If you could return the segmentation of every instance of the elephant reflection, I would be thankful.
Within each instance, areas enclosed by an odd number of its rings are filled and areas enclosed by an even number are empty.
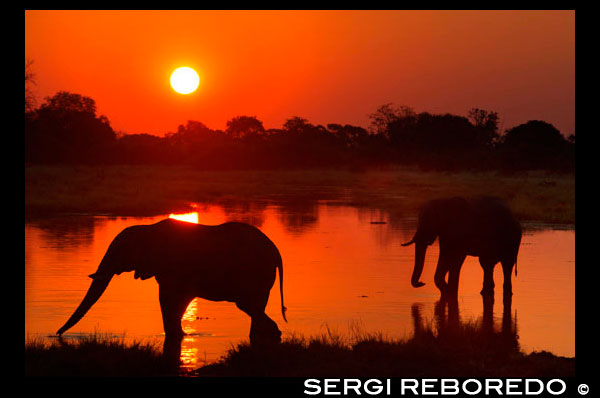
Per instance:
[[[494,300],[493,296],[485,295],[482,297],[483,303],[483,315],[479,324],[472,330],[473,335],[461,333],[461,327],[466,326],[461,323],[459,312],[458,300],[440,300],[435,303],[434,314],[434,322],[438,339],[445,339],[453,345],[460,344],[460,339],[466,336],[477,337],[479,344],[486,343],[493,351],[518,352],[520,349],[518,341],[517,319],[512,314],[512,299],[503,300],[503,311],[501,327],[499,331],[494,329],[493,312]],[[428,333],[423,324],[420,305],[416,303],[411,306],[415,337]]]
[[[171,219],[167,219],[151,225],[137,225],[126,228],[112,241],[96,272],[90,275],[93,281],[82,302],[65,324],[56,333],[61,335],[78,322],[101,296],[113,276],[124,272],[135,271],[135,278],[146,279],[155,277],[159,285],[159,299],[165,334],[165,350],[180,347],[184,333],[181,327],[181,319],[189,303],[196,297],[214,301],[230,301],[251,317],[250,343],[281,342],[281,333],[274,321],[265,314],[265,309],[278,269],[280,284],[281,308],[284,320],[286,309],[283,304],[283,272],[281,255],[271,240],[255,227],[244,223],[230,222],[215,226],[206,226]]]
[[[423,269],[426,249],[439,237],[439,257],[435,273],[434,280],[444,299],[457,298],[460,269],[467,255],[477,256],[484,273],[482,295],[494,295],[493,269],[498,262],[502,264],[504,279],[503,293],[505,300],[512,295],[511,279],[513,266],[516,264],[522,233],[520,224],[514,216],[508,206],[500,199],[492,197],[484,197],[469,199],[456,197],[432,200],[424,204],[419,213],[417,229],[411,241],[403,244],[403,247],[415,243],[415,260],[411,283],[413,287],[420,287],[425,284],[419,281]]]

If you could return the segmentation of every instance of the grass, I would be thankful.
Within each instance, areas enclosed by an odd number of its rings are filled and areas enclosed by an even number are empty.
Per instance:
[[[430,325],[423,327],[409,339],[390,339],[378,334],[355,333],[345,337],[329,332],[315,337],[291,336],[280,344],[257,348],[244,342],[232,349],[218,361],[191,371],[181,371],[164,359],[160,350],[153,346],[136,343],[127,346],[122,339],[93,335],[72,343],[61,342],[45,343],[33,340],[25,343],[25,375],[30,376],[155,376],[236,377],[490,377],[574,377],[575,359],[556,356],[548,352],[537,352],[526,354],[520,351],[516,332],[486,331],[475,322],[466,322],[452,328],[437,329]]]
[[[472,324],[466,324],[452,332],[436,333],[430,327],[407,340],[391,340],[378,335],[365,335],[350,339],[328,334],[307,339],[303,337],[293,337],[276,346],[263,349],[244,344],[232,349],[219,362],[197,369],[193,374],[197,376],[220,377],[224,376],[249,377],[393,377],[574,377],[575,359],[556,356],[548,352],[537,352],[526,354],[519,351],[515,336],[507,336],[500,333],[482,333],[481,329]]]
[[[493,195],[506,199],[521,221],[573,225],[575,221],[575,175],[553,174],[538,172],[506,175],[495,172],[462,172],[458,173],[428,172],[405,168],[398,168],[357,172],[344,170],[236,171],[202,171],[180,166],[103,166],[93,167],[77,166],[71,167],[27,166],[25,170],[25,203],[26,217],[59,213],[89,213],[128,216],[190,211],[190,203],[207,203],[228,204],[244,202],[288,203],[327,201],[330,203],[380,209],[388,212],[394,217],[414,217],[419,206],[428,199],[445,196]]]
[[[61,340],[55,340],[49,343],[39,339],[32,339],[25,342],[25,376],[73,376],[77,377],[104,376],[132,377],[161,376],[174,374],[178,371],[162,356],[162,350],[150,344],[143,344],[137,341],[127,345],[122,338],[111,337],[96,333],[73,342]]]

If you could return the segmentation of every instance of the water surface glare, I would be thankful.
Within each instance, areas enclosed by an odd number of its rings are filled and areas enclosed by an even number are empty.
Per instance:
[[[348,207],[320,204],[315,206],[285,207],[269,205],[226,208],[219,206],[204,206],[197,209],[198,223],[217,224],[227,221],[243,221],[256,225],[277,245],[283,258],[284,274],[284,294],[288,323],[281,317],[278,279],[272,290],[266,312],[279,326],[285,337],[293,335],[313,336],[330,331],[343,335],[355,333],[382,333],[385,338],[408,338],[413,332],[412,308],[418,307],[426,323],[434,318],[434,307],[440,296],[432,280],[438,252],[437,242],[428,250],[422,280],[426,285],[420,289],[411,288],[410,279],[414,258],[414,247],[400,247],[414,234],[415,220],[393,220],[385,213]],[[68,216],[25,222],[25,338],[51,336],[61,327],[81,301],[91,281],[87,276],[95,271],[110,242],[123,229],[134,224],[150,224],[166,218],[169,214],[153,217]],[[522,351],[548,350],[557,355],[575,356],[575,230],[525,229],[518,261],[518,277],[513,276],[513,297],[511,314]],[[153,278],[145,281],[135,280],[132,272],[114,277],[105,293],[80,322],[65,334],[66,339],[97,332],[115,335],[125,335],[126,339],[154,342],[162,348],[163,332],[157,284]],[[196,367],[217,359],[238,343],[248,339],[250,318],[231,303],[194,299],[181,321],[187,335],[183,340],[181,358],[187,367]],[[459,301],[459,320],[481,322],[483,311],[481,289],[483,273],[476,258],[467,257],[460,276]],[[502,317],[502,272],[499,264],[495,269],[496,297],[493,314],[495,325],[499,330]]]

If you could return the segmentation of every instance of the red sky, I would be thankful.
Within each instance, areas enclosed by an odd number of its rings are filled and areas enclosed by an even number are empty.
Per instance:
[[[418,112],[466,114],[470,108],[477,107],[498,112],[506,129],[536,118],[553,124],[566,135],[574,133],[575,96],[575,11],[25,11],[25,58],[32,60],[37,82],[35,92],[39,102],[61,90],[90,96],[96,101],[98,112],[107,116],[116,131],[164,135],[190,120],[197,120],[214,129],[225,129],[227,120],[239,115],[257,116],[269,128],[280,128],[288,117],[302,116],[314,124],[338,123],[369,126],[368,115],[385,103],[410,106]],[[199,90],[189,95],[178,94],[169,86],[170,73],[179,66],[188,66],[197,70],[201,78]]]

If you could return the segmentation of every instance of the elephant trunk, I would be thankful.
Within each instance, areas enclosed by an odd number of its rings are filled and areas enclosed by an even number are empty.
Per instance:
[[[413,272],[411,279],[411,283],[413,287],[417,288],[423,286],[425,283],[419,281],[424,267],[425,253],[426,253],[427,245],[423,243],[416,243],[415,248],[415,262]]]
[[[57,332],[58,335],[62,335],[66,331],[76,324],[87,312],[92,306],[101,296],[107,287],[113,275],[103,276],[98,276],[93,274],[89,276],[94,279],[91,284],[84,298],[78,307],[68,320]]]

